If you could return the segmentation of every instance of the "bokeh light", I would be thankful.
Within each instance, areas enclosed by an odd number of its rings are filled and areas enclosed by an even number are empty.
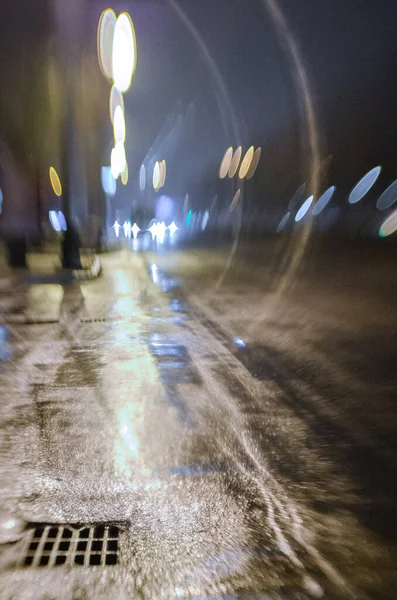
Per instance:
[[[49,213],[49,219],[51,224],[53,228],[56,232],[60,232],[61,230],[61,225],[59,222],[58,215],[57,211],[53,210],[50,210]]]
[[[239,177],[240,179],[244,179],[247,175],[251,166],[254,154],[254,148],[252,145],[247,151],[241,163],[240,169],[239,172]]]
[[[236,173],[241,159],[242,152],[242,148],[240,145],[236,150],[232,158],[228,172],[229,179],[234,177]]]
[[[119,91],[115,85],[113,85],[110,92],[109,101],[109,112],[112,125],[114,121],[114,117],[117,106],[121,107],[124,114],[124,101],[122,93]]]
[[[133,23],[129,14],[124,12],[118,16],[114,30],[112,56],[112,71],[114,83],[120,92],[126,92],[130,86],[133,74],[135,70],[137,58],[137,52],[135,31]]]
[[[233,155],[233,148],[229,147],[226,151],[221,162],[220,168],[219,171],[219,179],[223,179],[227,176],[230,166]]]
[[[315,205],[313,209],[312,214],[316,216],[317,215],[324,209],[331,199],[335,191],[335,186],[331,186],[322,194]]]
[[[166,178],[166,169],[167,171],[166,163],[165,159],[159,163],[160,167],[160,182],[159,186],[160,188],[164,186]]]
[[[314,197],[313,195],[308,198],[307,198],[298,211],[295,217],[295,222],[298,222],[305,216],[309,209],[313,201]]]
[[[202,220],[201,227],[201,228],[203,232],[206,228],[208,223],[209,217],[209,212],[207,209],[204,213]]]
[[[394,210],[385,220],[382,224],[379,230],[379,236],[382,237],[386,237],[396,232],[397,230],[397,210]]]
[[[118,142],[112,150],[111,155],[111,173],[115,180],[123,172],[126,166],[126,157],[124,144],[122,142]]]
[[[101,177],[102,187],[105,193],[110,196],[114,196],[116,192],[116,181],[112,174],[112,168],[107,166],[101,168]]]
[[[62,187],[60,179],[58,174],[54,167],[51,166],[49,169],[49,176],[52,188],[54,192],[58,197],[62,195]]]
[[[143,191],[145,190],[146,184],[146,169],[144,165],[142,164],[140,168],[139,178],[139,182],[140,190]]]
[[[247,174],[247,179],[251,179],[255,173],[258,166],[261,155],[261,147],[257,147],[255,151],[253,157],[249,170]]]
[[[120,174],[118,170],[116,152],[115,148],[113,148],[111,152],[111,157],[110,161],[111,165],[111,174],[115,181],[118,178],[119,174]]]
[[[128,173],[128,164],[126,160],[125,168],[121,174],[121,181],[123,185],[127,185],[128,181],[129,174]]]
[[[302,199],[306,191],[306,184],[304,183],[299,186],[299,187],[295,192],[290,200],[288,205],[288,209],[289,211],[293,210],[296,206]]]
[[[392,206],[397,200],[397,179],[390,185],[389,185],[379,198],[376,204],[377,210],[384,210]]]
[[[354,204],[360,201],[367,193],[375,183],[381,171],[381,167],[377,166],[371,170],[365,175],[363,176],[352,190],[349,196],[349,203]]]
[[[116,22],[117,18],[115,12],[109,8],[102,12],[98,23],[97,40],[98,61],[103,74],[107,78],[112,79],[112,61],[113,41]]]
[[[126,136],[126,127],[124,113],[122,108],[119,104],[115,109],[113,126],[115,143],[119,142],[124,143]]]
[[[156,162],[153,171],[153,187],[155,191],[158,191],[160,186],[160,181],[161,173],[160,164],[157,160]]]
[[[57,213],[58,221],[62,231],[66,231],[67,229],[67,225],[65,217],[62,211],[58,211]]]
[[[235,194],[232,201],[230,208],[230,212],[233,212],[235,209],[239,201],[241,193],[241,191],[242,190],[238,189]]]
[[[278,233],[282,232],[286,225],[289,219],[291,213],[288,211],[281,219],[276,229],[276,233]]]

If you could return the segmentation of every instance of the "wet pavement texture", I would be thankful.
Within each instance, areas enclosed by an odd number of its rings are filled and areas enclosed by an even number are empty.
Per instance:
[[[374,346],[374,362],[363,373],[359,353],[364,343],[340,329],[324,348],[324,336],[314,335],[321,327],[297,336],[290,335],[301,322],[280,323],[276,333],[266,322],[252,334],[241,301],[254,317],[253,295],[234,282],[211,303],[198,276],[197,254],[185,252],[182,266],[168,256],[153,265],[153,257],[124,251],[102,257],[103,275],[98,280],[63,285],[34,283],[2,288],[0,433],[1,529],[18,529],[14,542],[0,544],[0,599],[88,598],[220,599],[392,599],[396,597],[395,554],[394,414],[394,382],[378,348],[382,332],[368,331],[366,342]],[[357,401],[368,407],[376,385],[379,397],[370,416],[366,410],[357,418]],[[337,378],[324,377],[323,361],[344,366]],[[203,293],[193,289],[189,260]],[[387,349],[391,354],[395,341],[389,330]],[[390,419],[384,422],[379,413],[390,407]],[[240,301],[240,322],[236,320],[235,297]],[[12,318],[17,306],[22,321]],[[317,350],[307,352],[308,340]]]

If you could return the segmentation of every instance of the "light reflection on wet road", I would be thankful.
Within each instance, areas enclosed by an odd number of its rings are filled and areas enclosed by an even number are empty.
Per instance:
[[[66,286],[34,285],[20,290],[20,300],[33,321],[39,315],[41,324],[7,324],[2,340],[1,375],[2,382],[0,468],[3,514],[21,516],[28,522],[88,523],[101,521],[125,523],[120,544],[120,564],[114,568],[38,569],[5,569],[0,579],[1,598],[232,598],[393,598],[389,548],[359,523],[350,508],[361,501],[349,479],[336,471],[324,448],[318,446],[304,414],[298,415],[285,400],[285,392],[271,371],[263,378],[253,377],[240,358],[233,338],[225,339],[191,310],[177,282],[145,263],[143,258],[124,252],[103,257],[103,276],[99,280]],[[46,314],[53,320],[55,312],[59,317],[59,323],[44,323]],[[381,580],[385,595],[374,595]]]

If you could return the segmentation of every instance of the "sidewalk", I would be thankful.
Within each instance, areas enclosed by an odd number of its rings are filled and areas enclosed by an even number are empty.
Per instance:
[[[49,323],[58,321],[58,312],[50,299],[58,296],[62,286],[68,285],[74,281],[85,281],[97,278],[101,272],[101,263],[99,257],[92,255],[82,255],[82,270],[72,270],[62,269],[60,257],[56,252],[30,252],[27,256],[27,269],[10,268],[7,263],[4,248],[0,246],[0,322],[16,323],[45,322]],[[31,310],[32,305],[35,309]],[[54,303],[58,306],[58,302]]]
[[[67,283],[74,279],[89,279],[97,277],[101,271],[101,265],[99,257],[93,253],[88,254],[81,250],[81,257],[82,269],[78,270],[62,269],[60,253],[53,247],[43,250],[45,251],[28,252],[27,257],[27,269],[15,269],[8,266],[4,246],[0,244],[0,280],[12,278],[28,283]]]

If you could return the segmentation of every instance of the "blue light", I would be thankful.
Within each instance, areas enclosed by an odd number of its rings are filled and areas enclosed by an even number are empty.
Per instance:
[[[188,213],[186,220],[186,228],[188,228],[191,222],[192,217],[192,213],[191,209]]]
[[[304,202],[298,211],[295,217],[295,222],[298,222],[305,216],[309,209],[312,203],[314,198],[312,194],[305,202]]]
[[[245,348],[246,346],[245,342],[240,338],[238,337],[234,337],[234,341],[235,345],[241,348]]]
[[[51,224],[53,228],[56,232],[60,232],[61,230],[61,226],[59,222],[58,215],[57,211],[53,210],[50,210],[49,213],[49,219]]]
[[[335,186],[331,186],[326,190],[318,200],[313,209],[312,214],[316,216],[317,215],[324,209],[330,200],[335,190]]]
[[[375,183],[381,171],[381,167],[379,166],[369,171],[366,175],[364,175],[356,185],[351,192],[349,196],[349,203],[354,204],[361,200],[367,193]]]

